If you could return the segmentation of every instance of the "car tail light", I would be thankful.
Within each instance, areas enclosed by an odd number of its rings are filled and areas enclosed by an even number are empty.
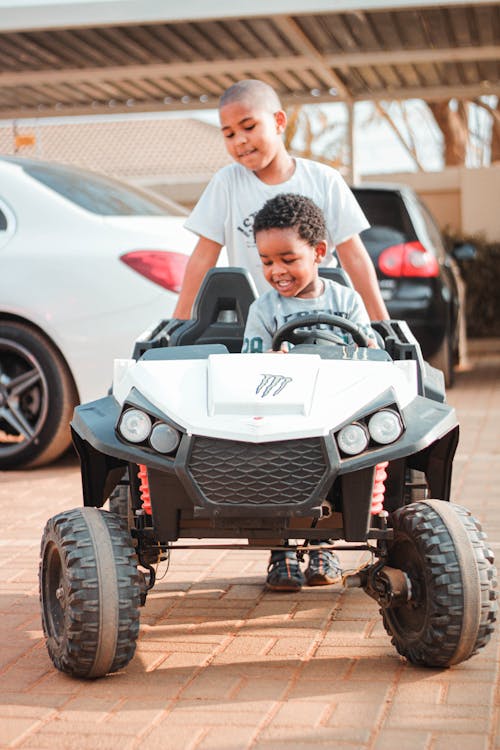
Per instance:
[[[189,257],[180,253],[167,251],[153,250],[138,250],[126,254],[120,257],[120,260],[151,281],[171,291],[176,292],[180,291]]]
[[[393,277],[435,277],[439,275],[439,267],[435,256],[427,251],[419,241],[397,244],[387,248],[380,254],[378,261],[379,268],[385,275]]]

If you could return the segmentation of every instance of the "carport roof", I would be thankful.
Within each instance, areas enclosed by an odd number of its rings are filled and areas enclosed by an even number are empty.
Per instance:
[[[436,2],[429,0],[357,1],[312,0],[308,3],[291,0],[255,0],[251,10],[242,0],[163,2],[156,0],[105,0],[101,2],[69,0],[19,0],[15,3],[0,0],[0,118],[11,119],[51,116],[214,108],[223,89],[241,78],[260,78],[275,87],[285,104],[299,103],[420,98],[432,100],[500,93],[500,7],[494,0]]]

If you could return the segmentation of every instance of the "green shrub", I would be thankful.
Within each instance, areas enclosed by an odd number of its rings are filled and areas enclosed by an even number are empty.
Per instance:
[[[481,236],[455,236],[448,234],[447,237],[451,245],[461,242],[469,242],[476,247],[476,255],[474,259],[458,262],[459,267],[467,288],[466,301],[467,335],[472,338],[493,337],[500,337],[500,242],[488,242]]]

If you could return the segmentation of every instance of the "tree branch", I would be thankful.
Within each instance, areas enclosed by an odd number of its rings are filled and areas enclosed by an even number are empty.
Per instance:
[[[402,134],[390,115],[380,103],[376,102],[375,105],[377,111],[388,123],[391,128],[406,151],[411,157],[420,171],[424,171],[424,169],[418,158],[416,151],[408,145]]]

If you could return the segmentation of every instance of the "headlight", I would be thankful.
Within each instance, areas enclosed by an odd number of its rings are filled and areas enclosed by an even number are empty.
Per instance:
[[[152,424],[149,415],[138,409],[132,408],[124,411],[119,422],[118,429],[123,438],[132,443],[141,443],[150,435]]]
[[[399,438],[403,431],[403,426],[399,416],[394,410],[385,409],[378,412],[371,417],[368,423],[369,432],[373,440],[381,444],[388,444],[393,442]]]
[[[161,453],[172,453],[177,447],[180,440],[180,436],[177,430],[176,430],[168,424],[159,422],[153,426],[149,441],[152,447],[157,451]]]
[[[356,422],[346,426],[340,430],[337,436],[337,440],[340,450],[347,455],[355,455],[360,453],[368,446],[369,438],[366,428],[361,424]]]

